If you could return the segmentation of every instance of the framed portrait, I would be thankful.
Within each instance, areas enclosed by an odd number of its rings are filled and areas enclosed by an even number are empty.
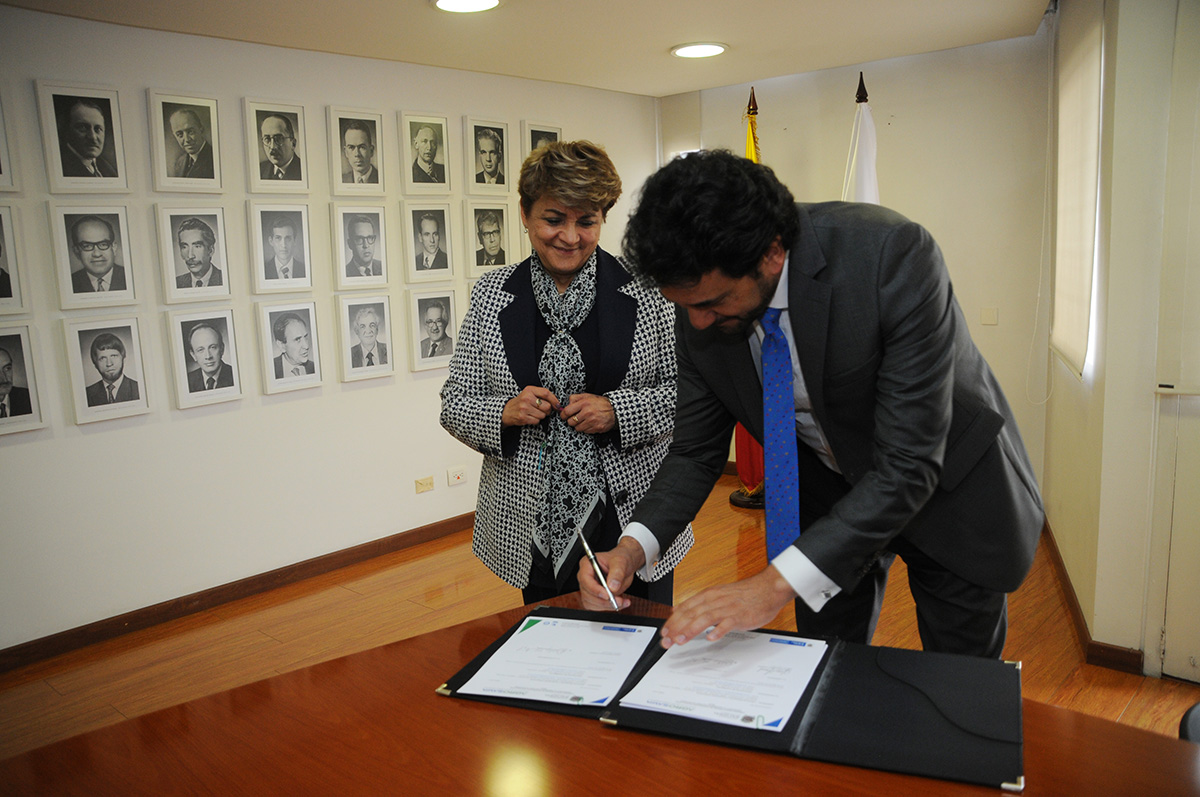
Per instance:
[[[474,194],[509,194],[511,185],[516,179],[511,173],[507,155],[509,140],[507,123],[464,117],[465,180],[468,192]]]
[[[31,332],[29,325],[0,326],[0,435],[40,428],[46,425],[42,411],[34,366]]]
[[[153,183],[156,191],[205,192],[222,192],[222,185],[218,114],[218,101],[213,98],[176,95],[150,89],[148,94]]]
[[[118,94],[116,89],[91,85],[36,81],[39,113],[51,193],[86,193],[125,192],[129,190]]]
[[[170,312],[167,316],[169,348],[171,353],[177,408],[183,409],[238,399],[243,395],[232,309]]]
[[[180,206],[159,204],[157,208],[161,268],[165,302],[170,303],[211,300],[230,296],[230,278],[223,207],[217,206]]]
[[[522,120],[521,126],[522,130],[522,145],[521,154],[522,162],[532,151],[549,142],[556,142],[562,140],[562,127],[526,120]]]
[[[401,113],[400,115],[400,133],[402,157],[401,169],[405,195],[438,195],[451,193],[453,185],[453,172],[448,154],[450,150],[448,117],[426,114]]]
[[[457,334],[457,317],[455,309],[455,291],[449,288],[409,291],[410,361],[410,371],[421,371],[444,367],[448,365],[454,350],[455,338]]]
[[[315,302],[258,303],[258,308],[261,360],[263,367],[263,382],[266,393],[270,394],[318,386],[322,380],[322,376],[318,347],[317,319]]]
[[[60,306],[65,309],[135,304],[134,261],[126,206],[66,206],[50,204],[50,219],[56,257],[56,267],[60,296]]]
[[[249,202],[250,256],[255,293],[291,292],[312,289],[309,236],[308,209],[307,204],[266,204]]]
[[[86,319],[64,319],[67,354],[77,424],[147,413],[149,408],[137,317],[106,316]]]
[[[337,296],[337,312],[342,365],[341,376],[342,381],[352,381],[387,376],[394,373],[394,348],[392,344],[392,320],[390,314],[390,298],[387,294],[371,295],[356,295]]]
[[[405,256],[408,282],[424,282],[448,280],[453,278],[455,271],[455,260],[452,248],[453,241],[451,203],[423,203],[409,202],[404,205],[403,222],[407,227],[406,239],[408,244]]]
[[[381,146],[384,136],[382,113],[358,109],[330,107],[328,113],[330,152],[331,185],[335,195],[383,196],[385,192],[385,147]]]
[[[389,276],[385,229],[386,225],[386,215],[384,206],[358,206],[335,204],[331,206],[332,222],[333,266],[337,290],[347,290],[386,286]]]
[[[19,254],[17,249],[16,226],[16,208],[0,204],[0,315],[22,313],[27,311]]]
[[[522,260],[516,253],[518,246],[512,232],[518,215],[512,202],[467,201],[466,205],[465,222],[465,236],[470,266],[469,275],[476,278],[496,267]]]
[[[308,156],[303,106],[276,102],[252,100],[247,98],[244,102],[248,157],[247,170],[251,192],[276,193],[307,193],[309,189],[309,170],[311,166]]]
[[[16,166],[13,159],[13,149],[9,144],[10,139],[4,107],[4,98],[0,95],[0,191],[17,191],[20,187],[17,177]]]

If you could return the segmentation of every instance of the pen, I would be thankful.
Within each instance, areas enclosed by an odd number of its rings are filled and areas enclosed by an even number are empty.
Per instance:
[[[619,607],[613,594],[607,584],[606,579],[594,554],[582,533],[582,529],[577,528],[577,533],[587,557],[595,573],[597,578],[603,587],[615,611],[620,611]]]

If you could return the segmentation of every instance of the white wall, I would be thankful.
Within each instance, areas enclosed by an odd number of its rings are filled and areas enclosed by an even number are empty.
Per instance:
[[[515,143],[522,119],[561,124],[567,137],[588,137],[606,146],[626,184],[626,195],[613,210],[601,244],[617,250],[633,192],[657,165],[656,105],[648,98],[556,84],[144,31],[0,7],[0,94],[24,190],[0,200],[15,207],[32,312],[10,320],[32,324],[46,429],[0,437],[0,649],[473,510],[480,457],[451,439],[437,422],[443,370],[409,373],[403,356],[392,378],[351,383],[338,382],[329,218],[326,105],[381,109],[390,138],[387,210],[393,228],[388,255],[400,264],[400,159],[395,137],[397,110],[446,114],[459,132],[463,115],[506,120]],[[220,104],[227,228],[233,301],[170,306],[177,309],[234,307],[246,396],[240,401],[181,411],[173,407],[153,204],[163,201],[214,201],[212,195],[158,194],[151,190],[146,91],[151,88],[216,97]],[[252,295],[247,267],[246,187],[242,97],[304,103],[308,121],[314,290],[294,297],[316,300],[325,380],[317,389],[263,396],[253,305],[264,297]],[[34,79],[104,84],[119,89],[131,194],[63,198],[48,194],[35,102]],[[65,312],[58,309],[46,201],[128,204],[140,301],[135,307]],[[141,324],[150,414],[80,426],[74,425],[61,319],[134,313]],[[404,275],[394,272],[389,291],[397,330],[406,321]],[[446,467],[468,465],[466,485],[446,487]],[[416,496],[413,479],[433,474],[437,489]],[[455,279],[460,309],[466,306],[465,276]],[[449,153],[461,170],[461,146]]]

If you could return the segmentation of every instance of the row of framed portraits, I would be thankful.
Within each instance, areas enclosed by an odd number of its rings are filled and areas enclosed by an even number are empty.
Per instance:
[[[343,294],[336,296],[335,321],[339,350],[340,380],[346,382],[394,375],[396,344],[407,349],[410,372],[446,367],[453,353],[458,319],[453,288],[407,291],[407,326],[394,320],[389,294]],[[64,319],[62,323],[76,423],[81,424],[147,413],[152,407],[138,316],[115,316]],[[244,366],[255,358],[241,346],[232,307],[164,312],[176,407],[183,409],[239,399],[247,394]],[[321,318],[315,301],[257,302],[258,356],[264,393],[273,394],[319,386],[325,378],[324,361],[318,343]],[[31,328],[27,323],[0,327],[0,435],[46,426],[35,363]]]
[[[519,141],[512,141],[507,121],[466,116],[462,118],[461,144],[448,116],[434,113],[396,112],[397,134],[390,126],[391,115],[378,110],[327,106],[328,156],[317,160],[304,104],[243,98],[245,161],[250,193],[308,193],[314,164],[326,160],[333,194],[348,196],[385,196],[393,154],[400,159],[399,173],[405,195],[451,194],[460,183],[470,195],[511,195],[520,163],[534,148],[562,137],[561,126],[522,120]],[[131,189],[126,138],[123,132],[120,91],[101,85],[37,80],[36,91],[46,165],[51,193],[127,192]],[[151,172],[155,191],[223,192],[222,166],[230,148],[220,135],[223,108],[215,97],[184,95],[148,89]],[[0,190],[17,186],[0,110]],[[461,162],[450,154],[461,146]]]
[[[515,203],[490,200],[401,202],[402,264],[394,263],[387,246],[394,227],[386,205],[330,203],[331,251],[328,256],[312,250],[309,205],[247,201],[248,260],[251,287],[257,295],[311,290],[316,264],[331,263],[336,290],[376,290],[387,286],[396,271],[409,283],[441,282],[463,274],[475,279],[492,268],[519,260]],[[127,206],[48,204],[61,309],[75,309],[126,305],[137,303],[136,273],[144,272],[140,260],[147,255],[132,243]],[[233,257],[224,206],[163,204],[156,205],[159,268],[166,303],[217,300],[231,296],[231,283],[240,277],[242,257]],[[0,205],[0,314],[25,312],[25,304],[13,208]],[[459,218],[465,229],[457,247]]]

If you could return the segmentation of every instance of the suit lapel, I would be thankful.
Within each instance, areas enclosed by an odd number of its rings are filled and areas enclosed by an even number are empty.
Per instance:
[[[824,418],[825,412],[823,388],[831,295],[830,286],[814,279],[826,264],[810,219],[806,211],[798,206],[800,229],[789,256],[788,306],[798,357],[808,393],[817,417]]]
[[[513,377],[519,389],[540,383],[534,351],[534,337],[533,324],[534,314],[538,312],[533,294],[528,260],[514,269],[501,288],[513,296],[513,300],[498,313],[501,338],[504,346],[506,359]]]
[[[599,368],[594,382],[596,393],[601,394],[618,388],[624,381],[630,362],[640,355],[633,351],[638,301],[621,290],[633,279],[610,255],[598,249],[596,296],[594,310],[597,314],[601,344]]]

